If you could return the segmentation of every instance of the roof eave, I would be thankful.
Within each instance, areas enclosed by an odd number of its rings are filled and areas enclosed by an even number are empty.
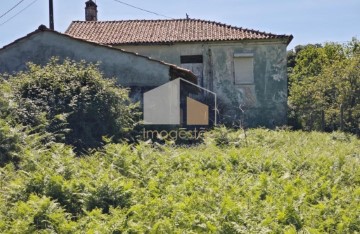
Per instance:
[[[124,46],[131,46],[152,45],[173,45],[179,43],[212,43],[237,42],[263,42],[268,41],[266,42],[273,41],[281,41],[287,44],[288,45],[292,41],[293,37],[292,35],[288,36],[288,35],[284,36],[286,35],[276,38],[255,38],[251,39],[247,38],[241,39],[218,40],[182,40],[167,42],[169,41],[159,42],[132,42],[118,43],[114,43],[106,44],[117,47]]]
[[[196,84],[196,77],[191,71],[177,66],[173,64],[167,63],[163,61],[158,60],[136,53],[117,48],[110,45],[106,45],[78,38],[52,30],[48,29],[45,25],[40,25],[36,30],[30,33],[25,36],[18,39],[8,44],[1,48],[0,47],[0,52],[20,42],[25,40],[30,37],[39,33],[49,32],[57,35],[73,39],[82,42],[114,50],[125,53],[130,54],[147,59],[148,60],[161,64],[169,67],[169,73],[171,74],[172,69],[173,70],[177,70],[179,74],[184,74],[184,78]]]
[[[289,45],[293,39],[294,37],[295,36],[291,35],[289,37],[288,35],[287,45]]]

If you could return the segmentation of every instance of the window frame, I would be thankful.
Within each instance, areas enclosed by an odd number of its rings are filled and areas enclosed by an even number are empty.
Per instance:
[[[180,66],[183,67],[183,65],[190,64],[201,64],[202,67],[201,74],[199,77],[197,75],[197,81],[199,85],[203,86],[204,84],[204,71],[205,67],[204,62],[204,56],[201,54],[197,54],[193,55],[180,55]],[[191,70],[191,69],[185,67],[186,69]]]

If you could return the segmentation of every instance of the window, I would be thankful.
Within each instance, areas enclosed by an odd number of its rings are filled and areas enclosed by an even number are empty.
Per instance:
[[[201,55],[185,55],[187,56],[182,56],[180,57],[181,63],[181,67],[182,67],[189,70],[193,72],[194,74],[198,79],[198,85],[204,86],[203,85],[203,56]]]
[[[235,80],[235,84],[254,84],[254,63],[253,54],[234,54],[234,68]]]
[[[181,56],[181,64],[192,63],[203,63],[203,56],[201,55],[188,55],[186,56]]]

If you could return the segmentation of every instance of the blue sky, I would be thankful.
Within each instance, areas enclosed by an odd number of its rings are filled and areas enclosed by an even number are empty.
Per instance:
[[[192,18],[202,19],[221,22],[236,26],[254,29],[279,34],[294,34],[294,39],[288,48],[292,48],[299,44],[320,43],[328,41],[345,42],[350,40],[354,36],[360,39],[360,0],[180,0],[121,0],[130,4],[174,18],[185,18],[186,12]],[[23,0],[23,2],[12,11],[0,19],[0,48],[9,43],[33,31],[41,24],[48,26],[48,0]],[[164,19],[158,16],[134,9],[119,3],[114,0],[96,0],[99,12],[98,16],[99,20],[149,19]],[[84,12],[85,0],[54,0],[55,15],[55,30],[64,32],[72,20],[84,20]],[[20,1],[21,0],[1,0],[0,16]],[[36,2],[11,20],[3,23],[23,9],[34,1]]]

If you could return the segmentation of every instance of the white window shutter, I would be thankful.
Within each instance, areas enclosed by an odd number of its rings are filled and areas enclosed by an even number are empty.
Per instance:
[[[234,60],[235,78],[235,84],[253,84],[254,82],[254,62],[253,57],[247,56],[234,56]]]

